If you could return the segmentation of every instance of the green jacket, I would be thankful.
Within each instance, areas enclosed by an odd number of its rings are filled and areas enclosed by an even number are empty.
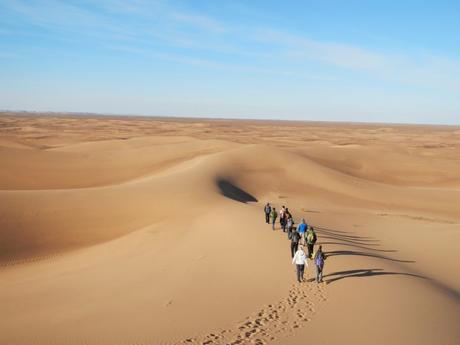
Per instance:
[[[310,244],[315,244],[317,240],[317,237],[315,232],[311,230],[308,230],[306,235],[307,243]]]

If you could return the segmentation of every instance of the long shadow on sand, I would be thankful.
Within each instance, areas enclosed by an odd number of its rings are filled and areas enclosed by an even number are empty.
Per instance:
[[[430,279],[421,275],[408,273],[396,272],[389,272],[379,268],[375,268],[369,269],[359,269],[342,271],[330,273],[325,275],[323,278],[332,277],[324,280],[329,284],[333,282],[341,280],[347,278],[356,278],[377,276],[390,275],[400,275],[407,276],[424,279]]]
[[[395,250],[387,250],[374,248],[380,246],[380,241],[374,238],[366,236],[353,235],[346,231],[326,228],[319,226],[315,227],[319,240],[318,245],[338,245],[357,248],[366,251],[340,250],[326,252],[327,257],[339,257],[345,255],[352,255],[377,258],[384,260],[388,260],[399,263],[413,263],[416,261],[394,259],[378,253],[389,253],[398,252]],[[389,271],[379,268],[362,268],[335,272],[324,275],[325,281],[329,284],[347,278],[366,278],[376,276],[384,276],[395,275],[411,277],[428,281],[434,287],[439,289],[456,300],[460,302],[460,292],[450,287],[435,279],[414,273],[410,273]],[[321,241],[325,239],[330,239],[334,241]],[[314,278],[308,281],[314,281]]]
[[[369,243],[373,242],[375,243],[380,241],[368,236],[362,236],[345,234],[343,231],[329,229],[327,228],[316,226],[315,228],[317,232],[329,236],[339,239],[350,241],[370,242]]]
[[[381,252],[386,253],[395,253],[398,251],[396,250],[389,250],[372,248],[370,247],[361,245],[348,243],[338,242],[331,242],[325,241],[323,242],[318,242],[317,245],[338,245],[351,247],[360,249],[364,250]],[[321,237],[324,238],[324,236]]]
[[[347,250],[335,250],[337,251],[332,251],[326,252],[327,257],[340,256],[344,256],[342,255],[348,256],[352,255],[353,256],[363,256],[382,259],[391,261],[395,262],[406,263],[415,263],[415,261],[409,260],[403,260],[395,259],[382,255],[364,252],[355,251]]]
[[[254,196],[250,194],[238,187],[228,180],[220,178],[222,179],[216,179],[216,183],[222,195],[230,199],[240,202],[245,203],[252,202],[256,202],[258,201]]]
[[[327,242],[327,241],[317,243],[323,245],[328,244],[332,244],[357,248],[366,251],[348,250],[338,250],[326,252],[328,257],[339,256],[363,256],[403,263],[413,263],[416,261],[395,259],[381,254],[379,253],[391,253],[398,252],[395,250],[378,249],[374,247],[380,246],[380,241],[374,238],[366,236],[352,235],[347,234],[343,231],[339,230],[334,230],[318,226],[315,227],[320,239],[328,239],[334,241]]]
[[[379,240],[368,236],[361,236],[349,233],[345,231],[316,226],[315,228],[319,239],[318,245],[336,245],[340,246],[351,247],[356,250],[349,250],[345,249],[339,250],[325,251],[326,257],[328,258],[344,256],[355,256],[375,258],[400,263],[413,263],[416,261],[408,260],[404,260],[392,258],[382,253],[394,253],[398,251],[387,249],[377,249],[380,245]],[[327,274],[323,277],[330,277],[325,280],[328,284],[342,279],[357,277],[355,278],[389,275],[401,275],[427,279],[429,278],[416,274],[400,272],[386,271],[380,268],[363,268],[344,271],[340,271]]]
[[[320,235],[321,235],[321,238],[335,240],[344,242],[357,245],[374,246],[380,246],[380,244],[378,244],[378,241],[374,241],[366,240],[367,241],[359,240],[354,240],[346,239],[336,236],[325,235],[319,231],[316,232]]]

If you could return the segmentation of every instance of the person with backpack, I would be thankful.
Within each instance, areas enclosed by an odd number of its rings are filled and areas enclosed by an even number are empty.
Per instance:
[[[298,282],[301,283],[304,279],[304,274],[305,268],[309,266],[308,265],[307,258],[302,246],[301,247],[300,245],[294,256],[292,260],[292,263],[296,265],[296,273]]]
[[[270,220],[270,214],[272,210],[272,209],[269,203],[267,203],[264,208],[265,219],[267,224],[269,224]]]
[[[316,282],[318,283],[323,282],[322,277],[323,279],[323,273],[324,263],[326,259],[326,255],[325,254],[322,250],[322,246],[320,245],[318,250],[317,251],[314,256],[314,260],[316,268]]]
[[[279,215],[280,219],[280,226],[285,233],[286,229],[286,207],[283,205],[281,210],[280,211]]]
[[[296,231],[292,231],[291,238],[290,249],[291,247],[291,257],[293,258],[298,248],[300,239],[301,238],[299,233]]]
[[[287,229],[288,239],[291,239],[292,237],[292,231],[294,224],[294,222],[292,217],[289,213],[286,224],[287,224]]]
[[[303,240],[304,244],[306,243],[305,238],[305,234],[308,228],[308,226],[305,221],[306,220],[302,218],[301,222],[297,228],[297,232],[301,235],[300,236]]]
[[[313,252],[314,246],[317,240],[316,232],[315,231],[313,227],[309,227],[307,231],[306,238],[307,248],[308,252],[308,256],[309,258],[313,258]]]
[[[273,207],[270,214],[270,220],[272,224],[272,230],[275,230],[275,223],[278,215],[276,211],[276,209],[277,208]]]
[[[286,206],[285,213],[285,226],[287,230],[288,224],[289,217],[290,218],[292,218],[292,215],[287,207]]]

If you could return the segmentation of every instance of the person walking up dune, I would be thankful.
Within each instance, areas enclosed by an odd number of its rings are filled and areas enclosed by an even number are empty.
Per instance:
[[[318,283],[323,282],[323,273],[324,263],[326,259],[326,255],[325,254],[322,250],[322,246],[320,245],[317,251],[314,255],[314,260],[316,268],[316,282]]]
[[[305,238],[305,234],[308,228],[308,225],[306,223],[304,217],[303,219],[302,217],[301,222],[297,228],[297,232],[301,235],[300,236],[303,240],[304,244],[306,243]]]
[[[275,223],[278,215],[276,211],[276,209],[277,208],[273,207],[270,214],[270,220],[272,224],[272,229],[275,230]]]
[[[267,203],[264,208],[265,219],[267,224],[269,224],[270,220],[270,214],[272,210],[272,209],[269,203]]]
[[[300,239],[300,234],[296,231],[292,231],[291,236],[291,241],[290,245],[291,253],[291,257],[293,258],[298,248]]]
[[[293,219],[291,215],[289,215],[287,221],[287,229],[288,239],[291,239],[292,237],[292,232],[294,224],[294,223]]]
[[[313,257],[313,253],[315,242],[316,244],[317,238],[316,233],[313,227],[308,227],[307,233],[306,236],[307,247],[308,253],[308,257],[311,258]]]
[[[280,221],[280,226],[284,233],[286,230],[286,209],[284,205],[283,205],[279,213]]]
[[[308,264],[306,255],[301,245],[299,247],[294,256],[292,260],[292,263],[296,265],[296,269],[297,279],[299,283],[303,281],[304,279],[304,272],[306,267],[308,267]]]

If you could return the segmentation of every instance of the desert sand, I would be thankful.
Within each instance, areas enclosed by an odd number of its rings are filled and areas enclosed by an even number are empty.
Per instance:
[[[155,118],[3,113],[0,117],[0,344],[6,344],[121,344],[341,344],[460,344],[460,127],[426,126]],[[275,232],[264,222],[263,205],[268,202],[289,207],[297,223],[303,217],[318,230],[319,241],[328,255],[325,267],[325,283],[296,283],[287,237],[278,227]],[[313,265],[306,270],[309,281],[313,276]]]

